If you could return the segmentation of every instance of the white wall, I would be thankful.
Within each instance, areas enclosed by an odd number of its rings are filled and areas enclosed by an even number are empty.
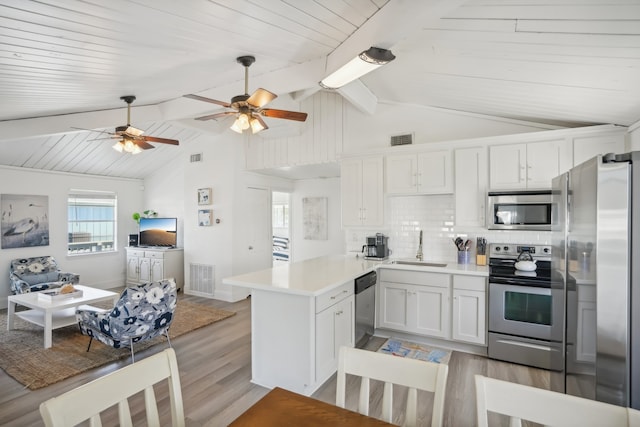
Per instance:
[[[484,230],[454,226],[454,200],[453,195],[435,195],[423,196],[393,196],[385,198],[385,226],[374,229],[349,228],[345,230],[346,246],[348,251],[360,252],[362,246],[365,242],[365,238],[379,232],[386,234],[389,238],[389,246],[392,251],[391,257],[398,258],[415,258],[417,252],[419,236],[419,231],[423,229],[423,252],[425,260],[453,262],[457,262],[457,251],[452,240],[456,235],[473,240],[472,255],[475,256],[475,247],[476,237],[485,237],[489,243],[513,243],[524,242],[534,244],[551,244],[551,233],[547,232]]]
[[[640,120],[629,127],[629,135],[628,142],[630,149],[629,151],[640,151]]]
[[[50,255],[54,256],[62,270],[79,274],[81,284],[106,289],[123,286],[125,281],[125,252],[123,248],[128,245],[128,233],[137,233],[137,224],[132,218],[133,212],[143,210],[143,189],[141,180],[121,179],[42,171],[23,168],[0,167],[0,194],[27,194],[48,196],[49,210],[49,246],[41,246],[0,250],[0,276],[5,278],[5,286],[0,288],[0,307],[7,307],[6,296],[10,294],[8,281],[10,260],[17,258]],[[70,189],[110,191],[117,193],[118,228],[117,233],[117,253],[95,253],[71,256],[67,256],[68,241],[67,214],[67,197]]]
[[[312,179],[295,181],[294,190],[291,197],[292,245],[291,261],[299,261],[330,254],[342,254],[345,250],[341,220],[340,178],[327,178],[325,179]],[[307,197],[327,197],[328,225],[328,240],[310,240],[304,239],[303,219],[303,200]]]
[[[390,146],[390,136],[401,134],[414,133],[414,139],[413,144],[417,144],[491,136],[506,135],[557,129],[556,127],[512,120],[496,118],[429,107],[403,105],[381,102],[373,116],[362,113],[347,103],[344,109],[344,139],[343,150],[344,154],[364,153],[372,149],[386,148]]]
[[[159,168],[157,172],[144,180],[144,207],[140,213],[145,210],[151,209],[158,213],[158,217],[174,217],[178,218],[178,224],[177,247],[184,247],[184,215],[185,211],[184,200],[184,168],[183,166],[185,162],[183,157],[178,157],[169,164]]]

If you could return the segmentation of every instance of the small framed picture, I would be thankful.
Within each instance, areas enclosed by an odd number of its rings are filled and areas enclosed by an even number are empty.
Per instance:
[[[198,213],[198,225],[201,226],[211,226],[212,224],[212,215],[213,211],[209,209],[204,209],[206,210],[199,210]]]
[[[198,204],[201,205],[207,205],[211,204],[212,194],[212,189],[210,188],[201,188],[196,191],[198,191],[197,196],[198,194]]]

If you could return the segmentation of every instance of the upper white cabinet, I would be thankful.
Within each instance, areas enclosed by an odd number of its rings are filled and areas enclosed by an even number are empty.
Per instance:
[[[464,226],[483,227],[485,224],[485,208],[487,188],[487,156],[485,147],[476,147],[455,150],[455,222],[456,226]]]
[[[503,189],[550,188],[552,179],[570,168],[572,156],[570,144],[564,139],[550,141],[516,144],[489,146],[490,164],[490,189],[494,190]]]
[[[385,172],[386,179],[385,192],[389,194],[444,194],[453,192],[453,177],[452,158],[450,149],[430,152],[386,155]]]
[[[625,133],[620,132],[615,134],[579,137],[573,138],[573,154],[574,166],[601,154],[614,153],[619,154],[625,152]]]
[[[360,226],[383,225],[383,160],[381,156],[342,160],[341,167],[342,226]]]

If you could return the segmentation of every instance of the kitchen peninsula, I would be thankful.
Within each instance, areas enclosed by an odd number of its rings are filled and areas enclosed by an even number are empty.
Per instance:
[[[335,255],[320,257],[223,279],[224,284],[251,289],[252,365],[252,382],[270,388],[278,386],[304,395],[311,395],[336,371],[338,350],[341,345],[354,346],[354,318],[355,314],[354,279],[371,271],[384,268],[383,276],[395,271],[399,273],[403,282],[422,281],[423,275],[433,275],[446,283],[446,295],[450,292],[449,284],[452,276],[455,286],[459,279],[464,286],[471,278],[479,281],[470,283],[482,290],[473,288],[481,297],[478,330],[477,335],[481,341],[474,343],[483,345],[485,338],[484,292],[486,284],[487,268],[473,265],[463,265],[452,264],[435,267],[395,264],[388,261],[372,261],[350,255]],[[392,324],[391,329],[399,330]]]
[[[375,269],[382,262],[366,260],[352,256],[333,255],[321,257],[223,279],[224,284],[251,289],[252,365],[252,382],[270,388],[278,386],[304,395],[310,395],[335,372],[337,365],[337,352],[341,345],[354,346],[354,279]]]

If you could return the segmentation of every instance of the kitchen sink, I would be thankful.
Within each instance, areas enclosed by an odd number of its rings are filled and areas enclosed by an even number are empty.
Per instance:
[[[402,260],[395,260],[391,261],[392,264],[405,265],[423,266],[426,267],[445,267],[448,265],[445,263],[426,262],[422,261]]]

